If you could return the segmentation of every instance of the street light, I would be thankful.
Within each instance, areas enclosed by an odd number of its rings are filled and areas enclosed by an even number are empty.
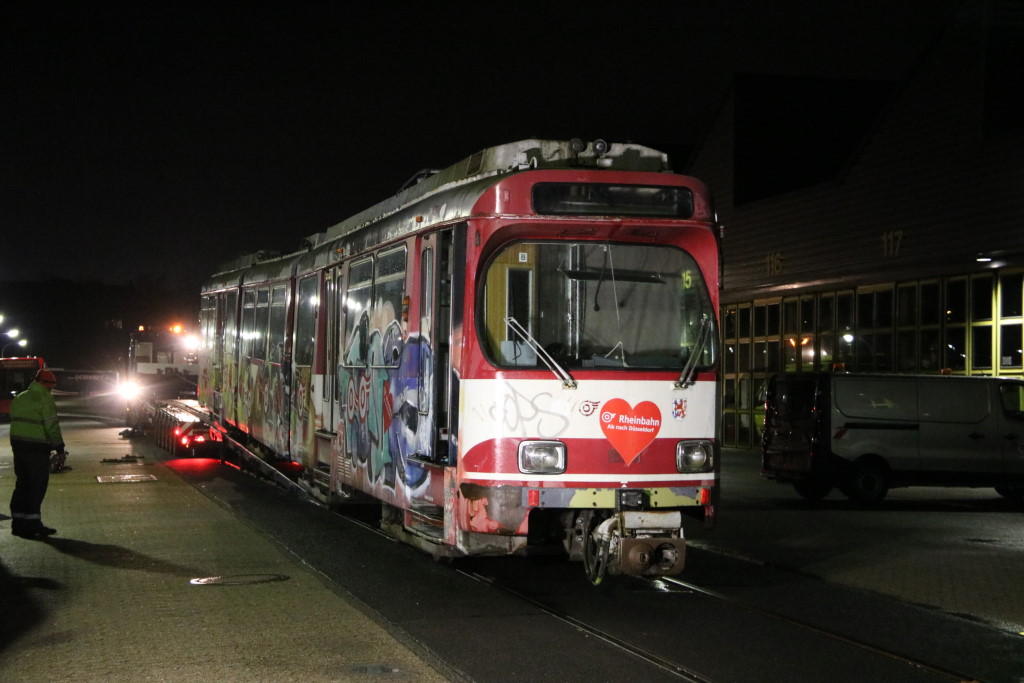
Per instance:
[[[12,343],[5,344],[0,351],[0,356],[6,356],[7,349],[11,346],[17,346],[23,349],[28,345],[28,340],[23,338],[16,342]]]
[[[6,351],[9,346],[16,345],[24,348],[28,343],[28,339],[22,339],[17,342],[6,343],[0,350],[0,356],[6,356]],[[12,340],[17,339],[20,334],[20,329],[14,328],[4,333]]]

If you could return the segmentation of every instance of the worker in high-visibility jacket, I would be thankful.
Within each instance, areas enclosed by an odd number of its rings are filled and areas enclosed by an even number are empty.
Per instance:
[[[10,440],[13,453],[16,482],[10,505],[12,521],[12,534],[27,538],[53,535],[57,530],[43,525],[41,514],[41,506],[47,490],[50,470],[50,455],[51,451],[64,452],[64,443],[59,424],[55,402],[51,394],[52,389],[56,386],[56,377],[51,371],[43,369],[38,371],[33,382],[13,399],[10,409]]]

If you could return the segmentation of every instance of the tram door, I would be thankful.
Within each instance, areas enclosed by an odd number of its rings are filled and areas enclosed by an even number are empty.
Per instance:
[[[309,468],[318,464],[314,460],[316,449],[315,435],[319,425],[317,400],[318,396],[315,378],[323,374],[322,370],[315,371],[317,333],[316,328],[320,297],[320,278],[318,273],[299,278],[296,289],[294,313],[294,337],[292,355],[292,375],[290,379],[292,391],[291,432],[291,454]]]
[[[420,328],[424,343],[431,349],[431,353],[421,355],[419,374],[419,404],[421,413],[434,413],[434,437],[432,441],[432,452],[426,456],[437,464],[454,464],[456,451],[458,396],[458,376],[453,365],[451,349],[458,346],[457,340],[453,339],[453,331],[461,329],[461,304],[465,271],[465,248],[459,244],[464,245],[465,225],[455,230],[448,229],[436,234],[436,240],[432,243],[424,242],[421,253],[421,285]]]
[[[345,290],[343,286],[342,267],[338,266],[329,270],[326,274],[324,286],[324,295],[326,306],[326,332],[323,336],[325,355],[320,390],[322,429],[325,433],[334,434],[342,417],[340,402],[341,389],[338,385],[337,369],[341,361],[342,345],[340,330],[343,323],[343,317]]]

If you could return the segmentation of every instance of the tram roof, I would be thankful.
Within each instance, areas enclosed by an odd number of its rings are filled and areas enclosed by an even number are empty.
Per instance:
[[[602,140],[587,142],[577,139],[566,141],[554,140],[526,139],[481,150],[441,170],[424,170],[417,173],[394,195],[320,232],[304,238],[300,251],[312,250],[374,223],[381,221],[434,195],[455,190],[491,178],[535,169],[590,168],[654,172],[670,172],[668,154],[655,149],[634,143],[609,143]],[[261,264],[295,256],[261,251],[236,258],[221,265],[217,273],[225,275]]]
[[[483,149],[441,170],[420,171],[395,195],[327,229],[322,235],[324,241],[340,237],[384,218],[432,195],[487,178],[535,169],[572,168],[613,168],[619,170],[660,172],[669,170],[668,154],[648,147],[631,143],[610,143],[600,140],[588,143],[577,139],[567,141],[528,139]]]

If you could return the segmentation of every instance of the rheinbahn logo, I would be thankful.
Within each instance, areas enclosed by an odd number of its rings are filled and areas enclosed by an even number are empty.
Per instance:
[[[653,402],[643,401],[634,406],[622,399],[616,398],[608,401],[601,407],[599,417],[602,430],[608,440],[629,466],[656,437],[660,431],[662,420],[660,409]]]

